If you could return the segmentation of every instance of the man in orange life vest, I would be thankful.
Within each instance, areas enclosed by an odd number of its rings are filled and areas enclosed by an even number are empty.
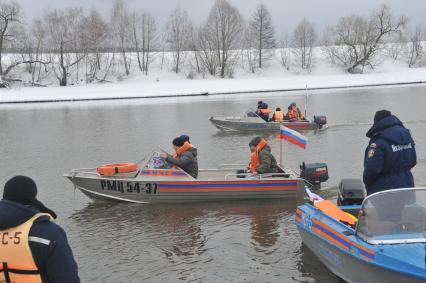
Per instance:
[[[172,141],[173,146],[175,150],[175,155],[173,156],[169,154],[165,153],[161,153],[161,157],[166,161],[180,168],[193,177],[197,179],[198,173],[198,166],[197,153],[197,149],[192,146],[189,142],[189,137],[184,135],[184,137],[181,136],[176,138]],[[186,137],[188,138],[186,142]]]
[[[269,109],[267,104],[265,102],[261,101],[259,101],[258,104],[257,111],[256,109],[256,114],[261,118],[267,122],[269,121],[269,114],[272,112],[271,109]]]
[[[237,171],[237,177],[245,177],[247,173],[251,173],[251,175],[263,174],[268,173],[276,173],[279,171],[277,163],[275,157],[271,153],[271,149],[268,144],[267,140],[260,137],[256,137],[251,140],[249,144],[251,152],[251,160],[247,171],[243,169]]]
[[[56,217],[56,213],[49,209],[36,199],[37,189],[35,182],[31,178],[24,176],[15,176],[6,182],[3,193],[3,198],[0,202],[0,282],[51,283],[76,283],[80,282],[77,265],[63,229],[51,220]]]

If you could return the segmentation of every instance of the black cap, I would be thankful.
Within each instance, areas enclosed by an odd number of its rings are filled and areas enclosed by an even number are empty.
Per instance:
[[[183,146],[183,145],[185,141],[180,137],[175,138],[172,142],[172,144],[179,147]]]
[[[35,207],[41,212],[50,214],[55,220],[57,217],[56,213],[50,209],[46,207],[36,198],[37,194],[37,187],[35,183],[31,178],[24,176],[19,175],[12,178],[7,181],[4,187],[3,195],[3,199],[16,202],[25,205],[30,205]]]
[[[257,102],[258,105],[263,103],[264,102],[260,100],[260,101]]]
[[[183,134],[178,138],[180,138],[185,142],[189,142],[190,138],[188,135],[184,134]]]
[[[250,148],[252,146],[257,146],[260,142],[262,138],[258,136],[258,137],[253,138],[250,142],[249,144]]]
[[[387,110],[380,110],[376,112],[374,118],[374,123],[376,123],[383,119],[384,118],[391,116],[391,112]]]
[[[276,110],[277,111],[281,111],[281,108],[277,107]]]

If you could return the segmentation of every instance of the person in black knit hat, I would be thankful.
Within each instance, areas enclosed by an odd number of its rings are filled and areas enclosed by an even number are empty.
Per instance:
[[[414,141],[409,130],[405,128],[402,122],[388,110],[380,110],[375,113],[373,126],[369,130],[366,135],[370,140],[365,152],[364,159],[364,166],[363,179],[368,195],[381,191],[390,189],[414,187],[414,181],[413,176],[410,170],[416,165],[417,159]]]
[[[175,154],[173,156],[164,152],[159,155],[166,161],[173,165],[179,167],[187,173],[194,178],[198,178],[198,163],[197,156],[198,154],[197,149],[192,146],[189,142],[189,137],[184,134],[184,137],[180,136],[173,139],[172,143],[175,150]]]
[[[0,232],[5,239],[0,246],[0,262],[4,264],[0,275],[0,282],[67,282],[80,282],[77,265],[63,229],[51,220],[58,218],[56,213],[37,199],[37,186],[31,178],[24,176],[15,176],[6,182],[3,193],[3,198],[0,202]]]

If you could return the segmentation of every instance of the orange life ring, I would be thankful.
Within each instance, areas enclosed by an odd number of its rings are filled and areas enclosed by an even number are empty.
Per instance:
[[[138,167],[136,163],[116,163],[112,164],[109,164],[103,165],[97,168],[97,172],[101,175],[106,176],[112,176],[119,173],[123,173],[134,172],[138,170]]]

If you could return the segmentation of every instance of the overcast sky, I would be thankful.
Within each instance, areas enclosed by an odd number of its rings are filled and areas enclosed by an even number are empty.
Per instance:
[[[278,37],[286,33],[291,32],[300,20],[305,17],[314,24],[320,30],[327,26],[336,22],[338,18],[353,14],[359,14],[366,15],[384,3],[389,5],[395,15],[407,15],[411,20],[410,24],[426,23],[426,0],[386,0],[381,1],[375,0],[342,0],[227,0],[233,5],[237,7],[246,18],[250,16],[258,5],[262,3],[266,5],[272,15],[273,21]],[[191,19],[197,24],[205,20],[212,5],[215,0],[126,0],[128,7],[133,11],[137,10],[150,12],[155,18],[160,26],[165,23],[170,12],[179,6],[183,9],[187,11]],[[93,7],[97,7],[102,14],[108,15],[114,0],[15,0],[22,6],[26,16],[29,19],[42,16],[47,11],[69,7],[82,6],[87,12]]]

